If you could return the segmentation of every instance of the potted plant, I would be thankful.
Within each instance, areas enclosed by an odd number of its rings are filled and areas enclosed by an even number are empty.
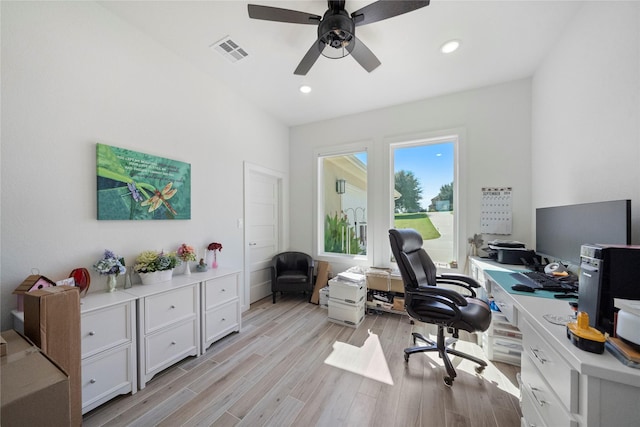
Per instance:
[[[93,265],[94,269],[102,275],[106,275],[108,279],[107,283],[108,285],[108,292],[114,292],[116,289],[116,279],[119,274],[124,274],[126,270],[124,259],[115,255],[111,250],[105,250],[102,258],[100,259]]]
[[[136,259],[134,269],[139,275],[143,284],[148,284],[166,281],[170,280],[172,276],[174,268],[181,263],[177,257],[175,252],[158,252],[149,250],[147,251],[143,251]]]
[[[195,261],[196,257],[195,248],[184,243],[177,249],[177,255],[181,261],[185,263],[185,269],[184,274],[187,275],[191,274],[189,263],[191,261]]]

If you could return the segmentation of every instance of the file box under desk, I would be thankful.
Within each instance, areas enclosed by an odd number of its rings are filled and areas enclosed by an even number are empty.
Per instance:
[[[359,282],[358,283],[354,282],[345,281],[334,278],[334,279],[329,280],[329,299],[340,302],[352,304],[358,304],[365,302],[367,290],[365,281]]]
[[[365,313],[365,306],[364,301],[356,304],[350,304],[338,301],[330,297],[328,303],[328,320],[332,322],[351,327],[356,328],[363,322]]]

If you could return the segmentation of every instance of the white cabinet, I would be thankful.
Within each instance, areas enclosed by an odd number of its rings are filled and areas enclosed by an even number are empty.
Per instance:
[[[201,350],[203,354],[212,343],[233,332],[240,331],[241,325],[241,318],[239,292],[240,283],[239,272],[232,271],[228,272],[220,271],[217,276],[207,280],[202,283],[202,312],[201,319],[202,323],[201,327],[202,331]]]
[[[134,286],[126,291],[138,296],[137,304],[138,314],[138,378],[139,388],[143,389],[148,381],[159,372],[188,356],[197,356],[200,352],[200,282],[198,274],[174,277],[171,281],[155,284]]]
[[[136,337],[135,333],[136,315],[135,297],[124,292],[117,291],[113,293],[102,293],[90,294],[81,300],[82,410],[83,414],[120,394],[135,393],[137,389],[136,378]]]

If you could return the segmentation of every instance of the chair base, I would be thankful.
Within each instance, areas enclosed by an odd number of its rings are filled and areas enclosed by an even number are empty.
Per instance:
[[[440,357],[443,361],[448,375],[444,377],[444,381],[447,386],[452,386],[454,380],[457,375],[449,356],[449,354],[469,360],[479,365],[475,369],[476,373],[481,373],[487,365],[485,361],[476,357],[459,351],[453,348],[458,339],[450,338],[445,340],[444,335],[444,327],[438,325],[437,341],[435,342],[426,338],[421,334],[417,333],[412,333],[414,344],[416,344],[416,340],[420,340],[427,344],[426,346],[416,346],[404,349],[404,354],[405,362],[408,362],[410,355],[415,353],[430,352],[438,352]]]

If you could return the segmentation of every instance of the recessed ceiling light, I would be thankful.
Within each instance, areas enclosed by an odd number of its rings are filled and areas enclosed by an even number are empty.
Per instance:
[[[300,92],[301,92],[306,94],[311,92],[312,88],[310,86],[306,85],[303,85],[299,87]]]
[[[441,52],[446,54],[451,53],[457,50],[459,47],[461,43],[459,40],[450,40],[442,45],[440,51],[441,49]]]

